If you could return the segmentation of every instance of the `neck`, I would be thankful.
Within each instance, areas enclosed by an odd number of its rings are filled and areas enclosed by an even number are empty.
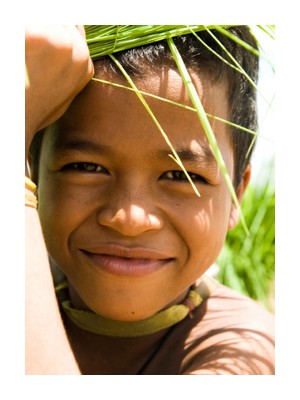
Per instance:
[[[60,297],[59,301],[64,311],[74,324],[80,328],[89,332],[96,334],[117,337],[138,337],[152,334],[164,329],[168,328],[181,321],[197,307],[202,302],[202,298],[196,290],[190,290],[185,299],[181,304],[173,305],[150,317],[143,320],[133,321],[118,321],[109,319],[101,316],[90,311],[75,308],[68,297],[68,283],[64,282],[61,286],[57,287],[57,292]]]

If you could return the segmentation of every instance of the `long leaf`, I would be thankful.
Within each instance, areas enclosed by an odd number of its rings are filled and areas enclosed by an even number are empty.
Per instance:
[[[174,154],[169,156],[178,164],[183,171],[192,187],[197,196],[200,197],[200,194],[198,190],[185,168],[176,151],[168,137],[164,131],[161,126],[151,109],[141,93],[136,86],[130,77],[118,61],[112,54],[110,56],[119,68],[123,74],[146,109],[155,124],[173,153]]]
[[[241,221],[247,235],[250,235],[243,215],[241,209],[240,204],[238,200],[229,174],[224,160],[220,150],[216,139],[203,107],[202,103],[200,99],[183,60],[172,38],[167,39],[169,46],[174,58],[190,98],[197,112],[200,121],[202,125],[213,152],[216,160],[224,177],[230,193],[234,203],[240,214]]]
[[[208,113],[205,114],[211,118],[238,129],[243,131],[249,133],[255,137],[259,137],[264,139],[270,142],[274,141],[268,137],[263,135],[258,132],[251,130],[240,125],[234,123],[230,121]],[[144,96],[150,97],[185,109],[190,111],[197,112],[195,108],[169,99],[139,90],[140,93]],[[130,91],[136,91],[131,87],[127,86],[114,82],[94,77],[92,79],[93,81],[103,83],[112,86],[124,89]]]

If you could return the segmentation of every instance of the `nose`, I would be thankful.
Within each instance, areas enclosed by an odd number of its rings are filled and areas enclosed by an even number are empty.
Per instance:
[[[101,208],[98,213],[98,222],[102,225],[110,228],[125,236],[132,237],[137,236],[149,231],[160,230],[163,226],[163,221],[161,216],[158,211],[154,213],[154,210],[149,199],[144,199],[141,190],[138,196],[128,193],[128,187],[127,190],[116,193],[114,192],[107,203],[107,205]]]

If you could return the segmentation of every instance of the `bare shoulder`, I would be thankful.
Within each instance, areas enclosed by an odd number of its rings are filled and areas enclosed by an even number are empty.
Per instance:
[[[185,361],[186,368],[183,374],[253,374],[258,375],[275,373],[274,358],[275,339],[274,324],[274,316],[256,302],[220,284],[203,282],[199,289],[206,298],[199,311],[200,318],[198,323],[194,326],[186,343],[187,357]]]

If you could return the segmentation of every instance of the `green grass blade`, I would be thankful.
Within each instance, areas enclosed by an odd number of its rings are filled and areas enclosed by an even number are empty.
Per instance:
[[[274,140],[266,136],[262,135],[258,132],[254,131],[232,122],[211,114],[206,113],[207,116],[213,119],[217,120],[230,126],[251,134],[255,137],[259,137],[271,142]],[[197,110],[193,107],[188,106],[184,104],[176,102],[172,100],[143,91],[139,90],[140,93],[144,96],[150,97],[185,109],[190,111],[197,112]],[[124,89],[130,91],[136,91],[131,87],[125,85],[93,77],[92,80],[98,82]]]
[[[272,109],[272,105],[264,95],[264,94],[259,91],[257,86],[255,83],[241,66],[232,55],[226,48],[216,37],[211,31],[210,29],[206,28],[205,27],[206,30],[214,39],[225,52],[232,61],[237,68],[238,71],[245,76],[245,77],[255,89],[257,93],[259,93],[264,100],[268,105]],[[223,34],[223,30],[229,34],[229,37],[236,41],[235,39],[236,39],[235,35],[232,34],[225,30],[220,26],[214,26],[213,29],[221,31]],[[245,42],[241,41],[239,41],[243,43]]]
[[[236,36],[231,32],[223,28],[223,27],[219,25],[215,25],[210,28],[210,29],[214,29],[219,32],[223,34],[222,35],[226,36],[240,45],[249,51],[250,51],[258,57],[260,56],[260,52],[256,49],[250,45],[246,42],[242,40]]]
[[[258,28],[262,30],[261,31],[268,35],[271,39],[275,40],[275,26],[273,25],[268,25],[264,26],[260,25],[257,25]]]
[[[96,59],[104,55],[108,55],[112,53],[147,44],[163,40],[169,38],[190,33],[190,28],[186,25],[107,25],[85,25],[86,36],[86,40],[89,47],[92,59]],[[206,29],[204,25],[191,25],[191,27],[195,32]],[[231,25],[221,25],[225,28]]]
[[[210,144],[216,160],[218,164],[223,175],[232,198],[234,203],[240,214],[241,222],[247,235],[250,235],[238,200],[230,177],[225,163],[214,134],[207,117],[200,99],[182,58],[172,38],[168,38],[168,43],[180,73],[191,100],[197,112],[200,121]]]
[[[200,197],[200,194],[198,190],[185,168],[176,151],[168,137],[162,128],[160,124],[149,106],[145,99],[132,80],[118,61],[112,54],[110,56],[119,68],[130,85],[134,90],[139,99],[146,109],[155,124],[173,153],[170,157],[178,164],[183,171],[192,187],[197,196]]]

